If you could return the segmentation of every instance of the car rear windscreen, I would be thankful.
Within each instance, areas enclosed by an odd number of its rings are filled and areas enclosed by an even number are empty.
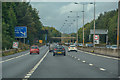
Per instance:
[[[33,49],[38,49],[38,47],[33,47],[35,46],[31,47]]]
[[[72,47],[76,47],[74,46],[69,46]]]

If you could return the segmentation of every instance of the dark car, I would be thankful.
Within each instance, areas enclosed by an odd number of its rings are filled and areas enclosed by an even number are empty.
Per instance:
[[[55,46],[55,47],[53,51],[53,56],[58,55],[64,55],[65,57],[66,53],[65,49],[62,45],[59,45]]]
[[[35,45],[31,46],[30,50],[30,54],[35,53],[39,54],[39,47]]]

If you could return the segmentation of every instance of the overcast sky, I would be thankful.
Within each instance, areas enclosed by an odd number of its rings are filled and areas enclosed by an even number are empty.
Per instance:
[[[76,12],[80,13],[79,14],[79,18],[78,25],[79,28],[83,26],[83,16],[81,11],[83,10],[83,6],[80,4],[76,5],[76,4],[73,3],[75,2],[31,2],[32,7],[37,9],[39,11],[39,15],[44,26],[47,26],[54,27],[58,30],[63,31],[61,32],[68,33],[75,32],[77,31],[76,26],[76,22],[73,22],[73,20],[77,19],[75,18],[76,16]],[[96,2],[96,18],[98,18],[99,14],[102,13],[109,11],[114,10],[118,8],[117,2]],[[93,20],[94,16],[94,8],[93,4],[87,4],[89,5],[85,5],[85,23],[91,22]],[[65,23],[67,24],[63,27],[63,24]],[[74,23],[71,26],[70,25],[69,27],[70,23]],[[68,16],[72,16],[70,18],[66,17]],[[73,13],[70,13],[70,11],[73,11]],[[65,21],[65,20],[69,20],[66,22]],[[62,30],[61,28],[62,26]]]

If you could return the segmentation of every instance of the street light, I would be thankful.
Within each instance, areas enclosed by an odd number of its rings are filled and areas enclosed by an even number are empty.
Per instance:
[[[117,49],[119,49],[119,29],[120,25],[119,25],[120,13],[120,0],[119,0],[118,5],[118,23],[117,36]]]
[[[90,4],[94,4],[94,37],[95,35],[95,0],[94,1],[94,3],[90,3]],[[95,48],[95,41],[93,39],[94,46]]]
[[[82,4],[83,6],[83,12],[82,10],[83,14],[83,47],[84,45],[84,5],[86,4]],[[76,2],[75,2],[75,4],[80,4]]]
[[[83,14],[83,47],[84,45],[84,5],[87,5],[83,3],[79,3],[75,2],[74,4],[82,4],[83,6],[83,12],[82,10]],[[95,0],[94,1],[94,3],[86,3],[89,4],[94,4],[94,36],[95,34]],[[95,48],[95,42],[93,42],[94,46]]]
[[[76,44],[78,44],[78,20],[79,16],[78,15],[78,10],[76,13],[76,18],[77,16],[76,21],[77,30],[76,35]],[[72,13],[74,11],[69,11]],[[74,19],[73,21],[75,21]],[[69,16],[68,17],[69,19]]]

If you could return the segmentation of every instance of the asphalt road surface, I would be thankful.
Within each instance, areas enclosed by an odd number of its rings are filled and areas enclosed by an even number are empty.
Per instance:
[[[104,57],[97,55],[92,55],[86,52],[81,51],[75,52],[67,52],[67,47],[65,47],[66,49],[66,56],[60,55],[53,56],[52,52],[49,52],[47,46],[44,46],[40,48],[40,54],[34,54],[30,55],[28,51],[23,52],[8,56],[2,58],[4,59],[0,62],[1,65],[2,63],[2,78],[20,78],[24,79],[35,78],[118,78],[118,62],[119,60],[117,59]]]

